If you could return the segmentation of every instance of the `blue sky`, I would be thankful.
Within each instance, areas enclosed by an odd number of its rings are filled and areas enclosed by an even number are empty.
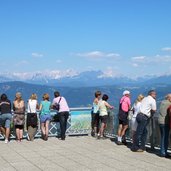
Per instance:
[[[118,75],[139,76],[149,74],[156,75],[171,73],[171,1],[169,0],[4,0],[0,0],[0,64],[1,72],[29,72],[59,70],[71,69],[80,72],[88,70],[100,70],[112,75]]]

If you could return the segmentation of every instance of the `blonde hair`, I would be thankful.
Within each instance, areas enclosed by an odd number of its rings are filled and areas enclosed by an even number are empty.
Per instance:
[[[139,94],[135,102],[136,103],[141,102],[143,100],[144,96],[141,94]]]
[[[49,98],[50,98],[48,93],[45,93],[43,96],[43,100],[48,100],[49,102]]]
[[[37,96],[34,92],[30,97],[31,100],[37,100]]]
[[[17,92],[15,96],[15,100],[17,100],[21,101],[22,99],[22,94],[19,92]]]
[[[171,98],[171,94],[167,94],[165,97],[166,100],[170,100],[168,99]]]

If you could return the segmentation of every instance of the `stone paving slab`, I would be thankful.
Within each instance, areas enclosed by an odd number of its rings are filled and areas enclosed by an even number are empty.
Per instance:
[[[58,138],[51,137],[48,141],[44,141],[41,139],[37,139],[36,138],[34,142],[30,142],[24,139],[20,144],[14,140],[7,144],[4,143],[4,141],[0,141],[0,171],[24,171],[54,171],[106,171],[115,171],[135,170],[139,171],[143,170],[156,171],[171,171],[171,159],[161,158],[156,155],[152,153],[145,152],[141,153],[134,153],[130,151],[130,149],[125,146],[118,146],[113,142],[108,139],[102,140],[98,140],[94,138],[87,136],[82,136],[80,137],[67,137],[65,142],[57,139]]]

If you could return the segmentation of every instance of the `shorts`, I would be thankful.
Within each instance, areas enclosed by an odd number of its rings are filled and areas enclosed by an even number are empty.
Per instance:
[[[104,115],[106,116],[100,116],[101,123],[107,124],[105,123],[107,123],[108,115]]]
[[[128,120],[128,112],[124,112],[123,110],[119,110],[118,119],[119,117],[119,124],[122,125],[128,125],[129,121]]]
[[[119,118],[119,125],[128,125],[128,119],[120,120]]]
[[[91,121],[92,129],[94,129],[94,127],[98,127],[99,125],[99,113],[92,113],[91,116]]]
[[[0,127],[10,128],[10,126],[12,118],[12,114],[11,113],[7,113],[5,114],[1,114],[0,117]]]
[[[40,115],[40,123],[45,123],[46,121],[50,121],[51,119],[51,115],[49,114],[42,114],[44,115]]]

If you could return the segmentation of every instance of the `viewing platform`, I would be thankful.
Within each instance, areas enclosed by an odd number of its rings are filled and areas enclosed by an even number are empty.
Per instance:
[[[0,170],[3,171],[24,171],[28,171],[32,170],[37,171],[45,170],[52,171],[90,171],[98,170],[105,171],[134,170],[141,171],[139,170],[160,171],[169,171],[171,168],[171,159],[161,158],[154,154],[149,152],[137,153],[130,151],[129,147],[123,146],[119,146],[117,145],[109,139],[101,140],[88,136],[68,136],[64,142],[55,137],[50,137],[48,141],[44,141],[40,138],[36,139],[32,142],[30,142],[25,139],[20,143],[13,140],[9,143],[5,145],[4,141],[0,141]]]
[[[68,120],[67,131],[67,137],[65,141],[62,141],[56,138],[60,132],[59,125],[60,124],[52,121],[50,125],[49,136],[48,141],[45,141],[40,138],[41,137],[40,124],[38,124],[38,129],[36,135],[36,139],[32,142],[26,140],[27,134],[26,127],[24,131],[24,139],[20,143],[16,141],[14,127],[11,131],[10,142],[7,144],[4,143],[4,138],[0,133],[0,171],[11,171],[15,170],[20,171],[40,170],[57,171],[63,170],[74,171],[92,171],[97,170],[112,171],[117,170],[125,171],[133,170],[166,171],[171,169],[171,159],[163,158],[159,158],[157,147],[159,146],[158,133],[158,127],[154,119],[150,124],[148,131],[148,141],[149,147],[146,152],[140,153],[130,151],[130,146],[119,146],[113,141],[116,136],[118,120],[115,114],[115,111],[111,111],[108,118],[107,127],[105,131],[106,139],[101,139],[99,140],[90,136],[91,130],[91,108],[75,108],[71,109],[70,116]],[[130,138],[128,133],[128,139]]]

